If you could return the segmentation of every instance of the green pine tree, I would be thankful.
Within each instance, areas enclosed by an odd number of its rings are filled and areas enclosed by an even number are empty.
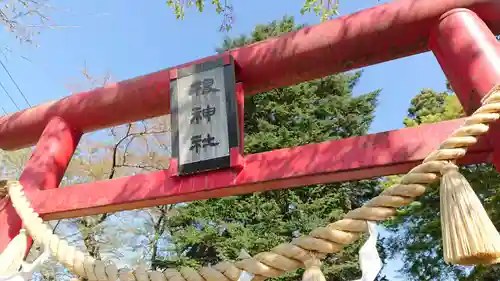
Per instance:
[[[167,258],[154,261],[154,265],[160,267],[187,265],[194,266],[214,264],[222,260],[235,260],[242,248],[252,255],[268,250],[280,243],[287,242],[301,234],[307,234],[314,228],[342,218],[343,214],[354,208],[361,206],[363,202],[377,194],[378,182],[374,180],[363,181],[316,185],[291,189],[271,191],[246,195],[192,202],[177,208],[177,215],[172,217],[167,221],[166,226],[171,232],[169,253]],[[361,72],[335,75],[289,87],[277,89],[246,98],[245,103],[245,153],[254,153],[365,134],[373,120],[378,91],[353,97],[352,90],[361,77]],[[324,263],[323,271],[329,280],[351,280],[361,277],[358,265],[358,248],[362,241],[358,244],[348,247],[341,253],[329,256]],[[250,35],[224,41],[222,49],[230,49],[282,34],[299,28],[292,17],[285,17],[280,21],[275,21],[269,24],[257,26]],[[284,276],[281,280],[300,280],[301,270]],[[288,165],[294,163],[282,163]]]

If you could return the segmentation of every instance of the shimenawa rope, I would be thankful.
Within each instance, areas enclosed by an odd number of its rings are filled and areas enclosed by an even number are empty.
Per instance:
[[[107,264],[88,256],[54,234],[31,207],[23,191],[23,187],[16,181],[4,181],[14,206],[34,240],[44,245],[49,245],[51,251],[61,263],[74,273],[90,280],[97,280],[178,281],[237,281],[243,271],[255,275],[254,280],[263,280],[269,277],[279,277],[285,273],[301,268],[306,264],[317,266],[316,260],[323,258],[327,254],[341,251],[344,246],[354,242],[362,233],[367,231],[367,221],[382,221],[396,215],[396,208],[406,206],[425,192],[425,185],[439,179],[440,174],[450,171],[449,165],[466,154],[466,149],[477,142],[477,137],[488,132],[488,124],[500,119],[500,86],[496,86],[483,101],[483,105],[466,120],[439,148],[428,155],[421,164],[412,169],[401,179],[400,183],[392,186],[360,207],[347,213],[342,220],[314,229],[311,233],[292,240],[291,243],[283,243],[266,252],[259,253],[253,257],[234,262],[222,262],[213,266],[203,267],[197,270],[187,267],[178,270],[168,269],[162,272],[158,271],[147,272],[143,267],[130,272],[120,270],[113,264]]]

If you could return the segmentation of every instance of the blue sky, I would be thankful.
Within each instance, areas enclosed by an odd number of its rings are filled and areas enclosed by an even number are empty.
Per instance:
[[[206,13],[188,12],[184,21],[176,20],[164,0],[148,1],[141,4],[137,1],[125,3],[117,0],[100,1],[96,0],[74,1],[53,1],[53,5],[61,9],[50,14],[55,24],[77,26],[73,28],[44,29],[36,38],[39,48],[29,45],[19,46],[10,34],[3,33],[3,43],[13,50],[6,60],[2,59],[30,102],[36,104],[64,97],[71,93],[66,86],[82,80],[80,72],[85,62],[92,74],[99,75],[110,70],[114,81],[124,80],[213,54],[226,34],[217,31],[222,19],[209,7]],[[411,98],[425,87],[441,91],[445,89],[445,78],[437,62],[431,54],[427,53],[366,68],[355,94],[364,93],[378,88],[382,89],[375,120],[370,132],[377,132],[400,128]],[[318,19],[314,14],[300,15],[300,9],[304,0],[257,0],[247,1],[233,0],[236,19],[235,25],[228,35],[233,36],[248,33],[257,24],[279,19],[286,14],[295,16],[297,23],[317,23]],[[353,1],[341,0],[341,14],[351,13],[380,3],[376,0],[359,0]],[[0,70],[0,80],[14,97],[19,105],[26,106],[14,85],[9,80],[7,75]],[[0,105],[6,110],[13,113],[16,109],[4,93],[0,93]],[[29,58],[30,62],[20,58],[21,54]]]

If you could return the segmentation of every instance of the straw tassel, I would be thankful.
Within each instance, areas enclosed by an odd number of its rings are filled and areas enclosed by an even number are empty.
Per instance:
[[[440,190],[440,202],[444,258],[447,263],[462,265],[487,264],[491,264],[500,262],[500,235],[491,221],[477,196],[464,176],[460,174],[456,165],[449,163],[442,168],[441,172],[442,176]]]
[[[326,281],[326,280],[321,270],[321,261],[313,254],[310,259],[306,260],[304,263],[306,269],[303,275],[302,281]]]

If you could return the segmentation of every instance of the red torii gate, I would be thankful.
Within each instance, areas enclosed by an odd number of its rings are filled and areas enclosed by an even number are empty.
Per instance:
[[[336,73],[429,51],[433,51],[464,107],[469,114],[479,106],[481,98],[500,82],[500,46],[493,34],[500,34],[500,0],[399,0],[346,16],[259,43],[233,50],[223,55],[206,58],[176,67],[68,97],[58,101],[41,105],[0,118],[0,148],[10,150],[26,147],[39,142],[20,179],[35,209],[46,220],[59,219],[216,197],[293,187],[309,184],[353,180],[407,172],[418,163],[456,128],[461,124],[463,120],[457,120],[352,138],[278,150],[245,156],[245,166],[240,170],[228,169],[182,177],[173,177],[173,169],[57,189],[73,153],[83,133],[169,113],[170,105],[169,87],[172,70],[231,54],[236,64],[236,80],[243,86],[246,96],[279,87],[286,86]],[[500,129],[494,128],[458,163],[465,164],[492,162],[500,170],[500,155],[499,142],[494,140],[500,136]],[[6,202],[0,212],[0,252],[17,233],[22,223],[10,202]]]

